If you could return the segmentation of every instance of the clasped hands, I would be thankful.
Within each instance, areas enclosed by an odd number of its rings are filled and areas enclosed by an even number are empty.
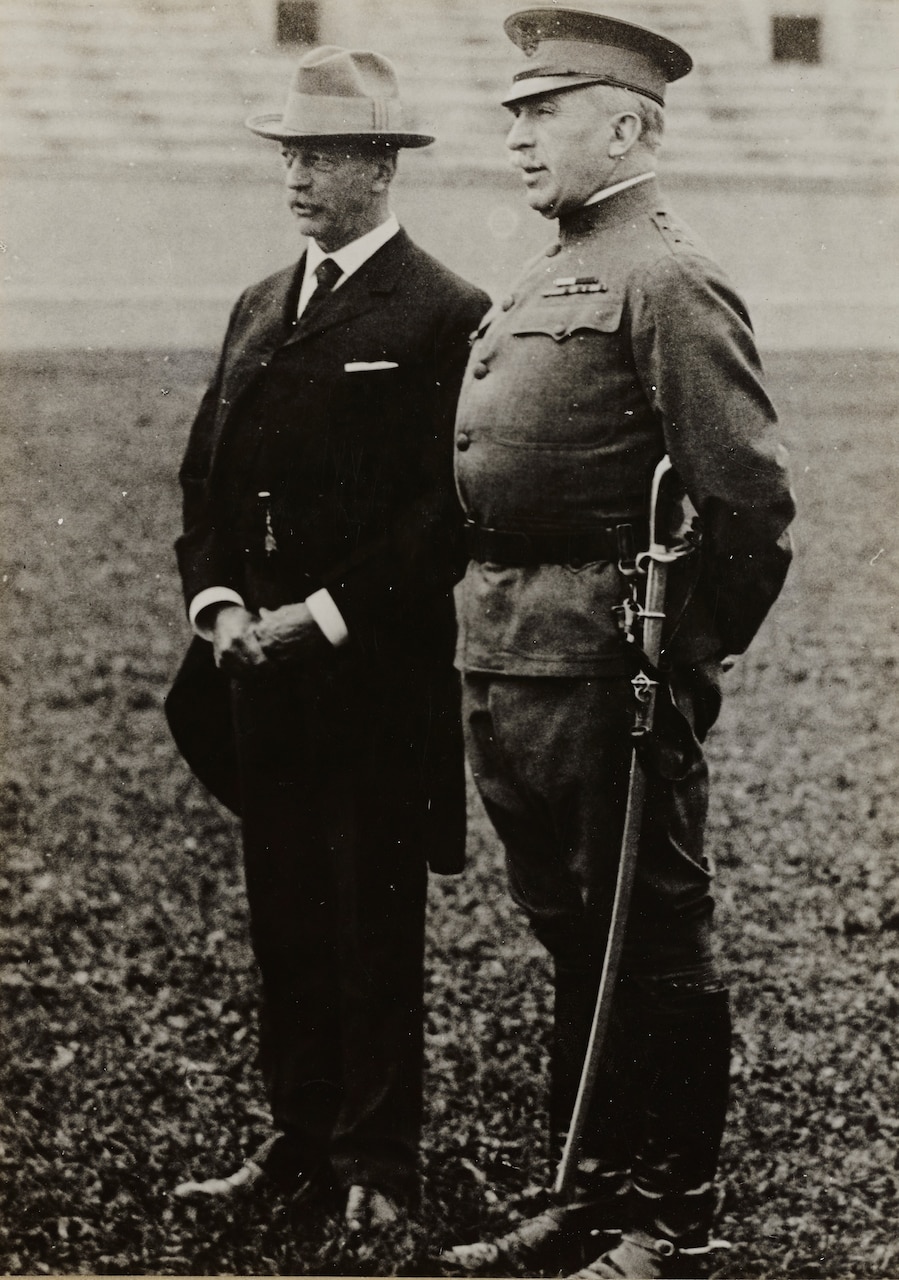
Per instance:
[[[257,616],[240,605],[225,605],[219,609],[215,618],[212,643],[215,661],[218,668],[232,677],[241,678],[261,669],[297,663],[325,655],[331,647],[305,603],[291,603],[274,610],[261,608]]]

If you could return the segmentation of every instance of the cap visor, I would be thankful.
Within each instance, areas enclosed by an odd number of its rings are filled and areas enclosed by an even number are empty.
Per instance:
[[[502,105],[506,106],[526,98],[571,88],[580,87],[602,82],[604,77],[600,75],[593,77],[585,75],[573,75],[569,76],[535,76],[516,82],[509,91],[504,94],[500,101]]]

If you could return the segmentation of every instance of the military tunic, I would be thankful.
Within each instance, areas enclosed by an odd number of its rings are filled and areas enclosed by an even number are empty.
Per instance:
[[[580,532],[630,519],[645,536],[646,507],[653,468],[667,450],[706,529],[702,578],[668,643],[668,659],[687,663],[744,650],[779,590],[791,555],[785,533],[793,512],[784,451],[776,436],[776,415],[760,380],[760,366],[746,309],[721,270],[660,197],[654,179],[622,191],[565,219],[557,242],[530,264],[510,294],[488,313],[477,333],[460,398],[455,435],[457,487],[467,516],[481,526],[529,532]],[[524,675],[590,676],[623,671],[612,607],[621,600],[622,585],[615,565],[600,561],[584,565],[501,566],[472,562],[456,594],[459,625],[457,664],[462,670]]]

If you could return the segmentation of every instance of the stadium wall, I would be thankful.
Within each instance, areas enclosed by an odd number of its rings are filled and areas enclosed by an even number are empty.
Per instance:
[[[0,344],[6,351],[42,347],[206,347],[219,343],[231,304],[243,286],[294,259],[302,246],[286,207],[273,154],[271,172],[252,182],[217,182],[210,174],[163,179],[108,175],[102,180],[70,174],[61,182],[52,172],[8,177],[0,194],[6,273]],[[897,350],[899,344],[895,249],[899,241],[899,207],[889,188],[870,190],[826,182],[778,183],[666,176],[660,163],[663,184],[676,207],[718,255],[749,303],[762,350]],[[395,208],[415,239],[462,274],[496,294],[503,291],[528,255],[548,241],[554,229],[528,209],[514,176],[428,172],[409,155],[395,189]]]

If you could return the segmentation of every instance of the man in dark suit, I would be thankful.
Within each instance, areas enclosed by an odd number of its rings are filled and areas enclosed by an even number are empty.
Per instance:
[[[464,845],[464,779],[453,643],[452,587],[461,569],[451,458],[452,419],[472,331],[490,300],[412,244],[388,206],[397,150],[434,141],[404,125],[393,67],[378,54],[326,47],[310,51],[299,63],[284,112],[249,119],[251,130],[282,145],[289,202],[309,246],[298,263],[247,289],[233,311],[217,370],[194,424],[181,472],[185,525],[176,550],[195,640],[167,703],[174,734],[198,775],[241,816],[252,942],[262,977],[260,1059],[276,1134],[234,1174],[180,1185],[178,1194],[228,1195],[249,1185],[282,1188],[298,1199],[333,1186],[343,1189],[349,1228],[363,1231],[398,1222],[416,1198],[423,1059],[422,974],[427,864],[444,873],[461,869]],[[199,698],[217,715],[204,720]]]

